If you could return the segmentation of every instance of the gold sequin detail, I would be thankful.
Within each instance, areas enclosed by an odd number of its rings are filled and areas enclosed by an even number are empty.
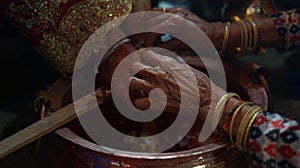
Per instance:
[[[72,73],[77,56],[83,44],[88,38],[93,33],[101,26],[110,21],[130,13],[134,2],[134,0],[84,0],[72,4],[67,11],[62,11],[61,6],[73,0],[20,0],[11,3],[9,7],[11,17],[18,18],[18,22],[25,25],[25,28],[30,30],[34,35],[41,36],[37,45],[36,48],[40,55],[44,56],[53,66],[57,71],[64,75]]]

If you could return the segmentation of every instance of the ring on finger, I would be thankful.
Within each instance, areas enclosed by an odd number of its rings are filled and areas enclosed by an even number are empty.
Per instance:
[[[166,13],[167,11],[167,7],[163,7],[162,10],[162,12]]]

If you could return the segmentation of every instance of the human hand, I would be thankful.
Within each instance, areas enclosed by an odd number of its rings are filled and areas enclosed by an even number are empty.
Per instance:
[[[133,8],[133,12],[146,11],[150,11],[151,9],[151,1],[149,0],[136,0],[134,5]]]
[[[223,41],[224,32],[225,28],[224,24],[219,22],[211,23],[207,22],[188,10],[183,8],[171,8],[164,11],[175,15],[159,15],[149,20],[145,23],[138,23],[141,24],[146,24],[151,27],[151,30],[160,30],[169,31],[166,29],[174,29],[180,31],[182,30],[182,25],[184,22],[176,16],[179,16],[193,23],[204,32],[209,38],[217,49],[220,49]],[[134,35],[130,37],[133,41],[134,44],[138,44],[138,46],[147,47],[152,47],[154,46],[174,51],[179,51],[190,50],[190,47],[181,41],[175,38],[173,38],[167,41],[162,41],[160,38],[164,35],[157,33],[152,32],[143,33]],[[153,11],[161,12],[164,10],[161,8],[153,8]],[[136,22],[135,25],[139,25]]]
[[[146,96],[144,97],[139,97],[133,100],[135,106],[141,110],[146,110],[151,106],[151,102],[158,103],[168,102],[166,104],[165,111],[170,112],[177,113],[181,106],[181,102],[183,97],[187,99],[191,102],[191,106],[183,108],[194,108],[193,103],[199,103],[200,119],[205,119],[210,108],[215,106],[218,100],[223,96],[225,92],[214,84],[208,77],[207,75],[194,69],[188,65],[177,62],[175,59],[152,52],[154,51],[146,50],[141,58],[141,62],[137,62],[133,64],[132,71],[138,71],[139,69],[143,69],[138,74],[131,78],[130,85],[130,93],[143,91]],[[149,94],[151,90],[157,88],[163,90],[167,97],[161,96],[155,97],[155,100],[149,100]],[[195,83],[192,83],[194,79]]]
[[[98,70],[99,72],[97,76],[96,77],[96,85],[103,84],[110,86],[111,84],[112,78],[115,71],[115,70],[121,61],[127,56],[134,51],[135,51],[135,49],[131,43],[127,42],[118,47],[106,58],[102,61],[100,65]],[[139,61],[139,57],[135,57],[138,59],[135,61]]]
[[[225,28],[223,23],[219,22],[210,23],[198,17],[198,16],[187,9],[181,8],[169,8],[171,9],[166,9],[166,12],[178,15],[191,22],[201,29],[209,38],[217,49],[220,49],[223,41],[223,37]],[[166,49],[176,51],[189,50],[190,48],[185,44],[179,40],[177,39],[172,39],[166,42],[161,42],[157,44],[157,47],[165,48]],[[158,29],[164,29],[170,25],[174,24],[175,26],[179,26],[178,29],[181,29],[180,25],[177,25],[176,22],[177,22],[176,18],[171,18],[168,16],[164,16],[165,15],[153,19],[153,22],[160,23],[155,27]],[[160,8],[155,8],[152,10],[157,11],[161,11],[164,9]]]

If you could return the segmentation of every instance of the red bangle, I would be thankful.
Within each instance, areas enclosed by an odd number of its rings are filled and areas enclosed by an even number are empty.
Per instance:
[[[246,101],[244,101],[240,100],[234,107],[232,107],[226,115],[223,121],[222,128],[222,133],[223,131],[225,135],[228,136],[229,134],[229,128],[232,118],[232,116],[233,114],[240,105]]]

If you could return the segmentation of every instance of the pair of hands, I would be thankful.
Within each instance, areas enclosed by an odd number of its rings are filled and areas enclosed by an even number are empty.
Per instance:
[[[171,8],[166,10],[166,12],[182,17],[188,21],[192,22],[194,24],[204,32],[212,42],[217,49],[221,48],[224,31],[224,24],[220,22],[216,22],[212,23],[206,21],[198,17],[198,16],[187,9],[181,8]],[[153,33],[144,33],[136,35],[130,37],[133,41],[134,45],[142,42],[144,48],[154,46],[177,52],[185,51],[186,50],[190,50],[190,47],[186,45],[186,44],[179,40],[174,38],[168,41],[164,42],[161,41],[160,38],[163,34]],[[156,24],[155,29],[160,30],[165,29],[171,25],[175,25],[179,29],[183,29],[177,23],[178,19],[169,15],[164,15],[154,18],[150,21]],[[161,8],[154,8],[151,10],[161,12],[164,10]],[[140,23],[135,23],[138,24]]]
[[[119,98],[124,99],[127,103],[131,103],[138,109],[143,111],[149,109],[152,105],[155,109],[155,106],[160,107],[165,105],[164,111],[174,113],[178,113],[180,108],[195,108],[194,104],[199,104],[199,108],[198,110],[200,119],[205,119],[210,108],[215,106],[218,100],[223,96],[225,92],[217,86],[209,79],[207,75],[195,69],[184,63],[181,63],[170,57],[161,55],[156,53],[151,50],[145,50],[141,51],[138,51],[139,56],[136,55],[131,58],[135,59],[130,63],[126,63],[121,66],[121,70],[116,70],[120,73],[114,74],[114,91],[117,92]],[[150,92],[156,89],[160,89],[166,95],[158,95],[150,97]],[[182,107],[182,98],[185,98],[185,102],[191,103],[187,106]],[[129,91],[126,89],[126,82],[130,82]],[[128,91],[130,96],[131,102],[127,98]]]
[[[177,113],[181,104],[181,98],[184,97],[188,98],[190,102],[198,101],[200,106],[199,113],[202,119],[206,118],[209,108],[214,106],[221,96],[223,96],[225,92],[210,81],[207,75],[193,68],[186,64],[180,63],[172,58],[158,54],[152,51],[147,50],[136,56],[135,63],[124,68],[124,74],[128,75],[132,72],[138,69],[143,69],[130,78],[130,98],[136,108],[143,110],[148,109],[153,101],[150,101],[149,96],[150,91],[156,88],[160,89],[165,93],[166,97],[161,96],[157,96],[154,101],[155,103],[166,102],[165,111],[170,112]],[[160,42],[159,39],[162,34],[150,33],[144,33],[142,34],[132,36],[133,44],[144,40],[144,47],[150,47],[154,46],[173,51],[181,51],[191,49],[179,40],[175,39],[165,42]],[[111,84],[111,79],[116,67],[130,52],[129,50],[134,51],[133,46],[128,45],[124,48],[121,48],[105,61],[100,71],[99,77],[107,84]],[[167,12],[175,14],[185,18],[194,23],[206,33],[210,39],[216,38],[216,33],[213,25],[201,19],[191,12],[185,9],[179,8],[174,8],[172,9],[167,9]],[[166,26],[166,19],[169,25],[170,23],[176,25],[177,19],[172,17],[162,15],[152,19],[159,24],[155,25],[158,29]],[[121,88],[123,84],[122,80],[128,80],[128,79],[120,77],[119,81]],[[192,84],[190,78],[196,78],[196,86]],[[155,8],[154,11],[162,11],[162,8]],[[200,95],[200,100],[195,99],[197,98],[196,92]],[[128,98],[120,93],[120,97]],[[180,79],[181,83],[180,85],[176,79]],[[192,74],[187,72],[191,70]]]

